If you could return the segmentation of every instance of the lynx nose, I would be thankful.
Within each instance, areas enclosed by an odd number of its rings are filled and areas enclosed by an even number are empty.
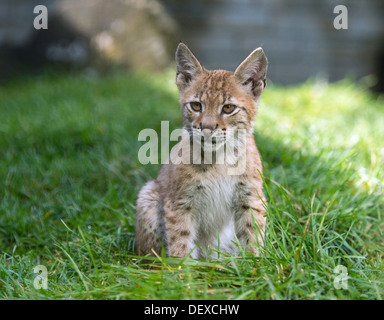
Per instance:
[[[215,129],[214,127],[210,125],[206,125],[200,124],[201,129],[204,134],[204,135],[208,136],[212,134],[212,133]]]
[[[201,131],[206,135],[211,135],[211,134],[213,131],[213,129],[209,128],[205,128]]]

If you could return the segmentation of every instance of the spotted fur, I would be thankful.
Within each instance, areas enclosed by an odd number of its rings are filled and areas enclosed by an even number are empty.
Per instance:
[[[253,254],[258,255],[257,246],[262,245],[266,219],[265,214],[263,188],[261,176],[262,168],[259,154],[253,136],[253,129],[259,100],[266,84],[267,60],[261,48],[256,49],[238,67],[235,72],[220,70],[209,71],[204,68],[184,43],[180,43],[176,52],[177,75],[176,82],[180,92],[180,102],[183,119],[183,127],[187,133],[182,136],[179,147],[198,141],[200,148],[197,153],[204,159],[208,150],[218,153],[228,142],[227,135],[241,128],[246,132],[246,150],[238,156],[245,159],[245,169],[240,175],[228,175],[228,169],[234,165],[231,159],[225,159],[224,164],[214,160],[211,164],[185,163],[176,164],[171,161],[163,165],[156,180],[148,182],[139,192],[137,204],[136,243],[140,254],[160,254],[162,246],[166,251],[167,255],[183,257],[190,253],[193,258],[206,258],[207,249],[212,248],[224,252],[236,254],[238,244],[247,247]],[[201,139],[208,137],[207,142],[201,143]],[[227,115],[223,110],[233,110]],[[193,110],[201,108],[199,112]]]

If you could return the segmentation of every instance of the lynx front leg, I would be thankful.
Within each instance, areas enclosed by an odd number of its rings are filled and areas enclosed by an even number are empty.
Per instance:
[[[240,222],[242,231],[241,234],[243,239],[239,239],[240,241],[242,240],[254,255],[259,255],[259,247],[263,247],[263,242],[265,227],[266,220],[265,213],[266,215],[265,209],[261,206],[249,207],[251,206],[244,205],[243,208],[244,210],[243,217]]]
[[[249,192],[245,193],[250,196],[244,198],[239,202],[237,211],[236,232],[238,238],[240,242],[248,248],[255,255],[259,255],[259,247],[263,246],[263,242],[266,220],[266,212],[262,202],[258,194],[254,195]]]
[[[184,257],[193,249],[191,244],[193,243],[194,237],[194,230],[193,226],[192,217],[190,213],[179,210],[173,210],[169,203],[165,203],[164,210],[164,219],[167,238],[167,252],[169,256]]]

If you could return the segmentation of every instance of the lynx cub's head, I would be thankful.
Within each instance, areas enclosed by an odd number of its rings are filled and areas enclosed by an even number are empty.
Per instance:
[[[180,92],[180,100],[184,122],[184,127],[194,139],[201,141],[208,141],[217,148],[225,143],[228,135],[242,129],[248,133],[252,133],[258,103],[266,84],[267,60],[262,48],[257,48],[240,64],[234,72],[222,70],[206,70],[195,57],[185,44],[180,43],[176,52],[176,59],[177,71],[176,82]]]

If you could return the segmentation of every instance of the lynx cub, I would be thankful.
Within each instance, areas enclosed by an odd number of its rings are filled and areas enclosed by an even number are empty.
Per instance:
[[[192,258],[205,258],[210,248],[222,252],[235,254],[239,244],[246,247],[254,254],[258,254],[257,246],[262,245],[266,219],[265,214],[263,188],[261,176],[262,168],[259,154],[253,136],[253,129],[258,103],[266,84],[267,60],[262,48],[255,49],[238,67],[235,72],[220,70],[209,71],[204,68],[184,43],[180,43],[176,52],[177,75],[176,81],[180,94],[180,101],[183,118],[183,127],[187,133],[179,140],[178,146],[187,146],[197,141],[202,161],[195,161],[195,149],[190,153],[191,163],[175,163],[171,161],[163,165],[157,179],[149,182],[142,188],[138,196],[137,206],[136,243],[140,254],[160,254],[163,245],[168,256],[183,257],[191,253]],[[238,153],[237,161],[244,159],[245,169],[239,174],[228,174],[228,169],[236,165],[227,158],[223,163],[216,162],[214,156],[224,149],[231,142]],[[242,151],[240,139],[235,138],[229,143],[228,136],[239,130],[245,131],[244,147]],[[207,164],[204,160],[208,152],[214,153],[212,162]]]

